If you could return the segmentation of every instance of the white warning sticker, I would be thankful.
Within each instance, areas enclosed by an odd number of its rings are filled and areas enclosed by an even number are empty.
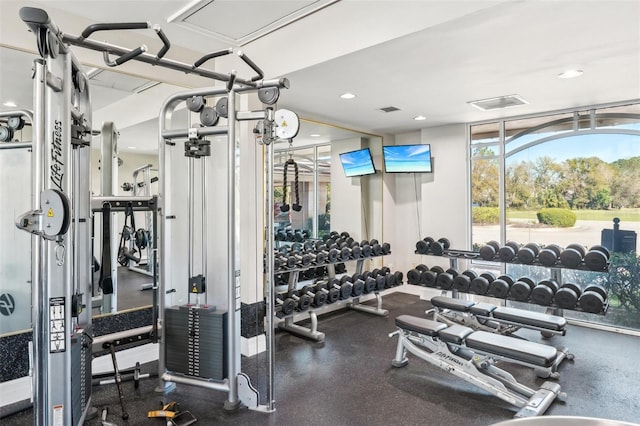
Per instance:
[[[61,403],[60,405],[54,405],[53,408],[53,416],[52,421],[53,419],[52,425],[55,426],[63,426],[64,414],[64,407]]]
[[[49,320],[50,327],[49,331],[50,353],[64,352],[66,349],[66,336],[65,329],[66,331],[65,310],[65,298],[62,297],[49,298],[50,303]]]

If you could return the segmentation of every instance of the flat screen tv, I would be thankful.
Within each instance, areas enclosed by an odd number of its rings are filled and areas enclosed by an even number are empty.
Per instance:
[[[351,177],[375,174],[376,172],[370,151],[367,147],[359,150],[342,153],[339,154],[343,169],[345,173],[346,177]]]
[[[389,173],[432,173],[432,160],[429,144],[420,144],[418,145],[407,145],[383,146],[383,154],[385,171]]]

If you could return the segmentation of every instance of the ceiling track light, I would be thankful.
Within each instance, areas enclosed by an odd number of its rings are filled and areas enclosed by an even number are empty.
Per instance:
[[[342,93],[344,94],[340,95],[340,98],[345,99],[353,99],[357,96],[355,94],[346,92],[348,93]]]
[[[575,78],[580,76],[584,73],[582,70],[576,69],[571,69],[560,73],[557,76],[558,78],[567,79]]]

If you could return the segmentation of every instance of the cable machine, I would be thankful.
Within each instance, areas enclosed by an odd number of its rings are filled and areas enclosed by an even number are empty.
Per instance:
[[[202,159],[210,156],[210,143],[205,136],[227,135],[227,202],[229,209],[227,224],[226,319],[225,373],[220,381],[189,374],[177,374],[166,369],[166,327],[161,327],[160,376],[166,383],[184,383],[227,392],[226,408],[233,409],[243,403],[251,409],[274,411],[273,384],[274,353],[273,348],[273,211],[268,207],[265,234],[267,258],[265,273],[266,322],[269,377],[266,405],[260,405],[258,394],[240,368],[240,278],[239,255],[239,143],[235,129],[240,121],[255,120],[262,124],[254,130],[258,143],[268,146],[265,171],[267,205],[272,207],[273,144],[277,139],[290,140],[298,133],[298,115],[288,110],[237,111],[237,97],[255,91],[264,104],[275,105],[281,88],[289,88],[288,79],[265,80],[261,69],[240,51],[238,55],[257,75],[244,80],[234,73],[222,74],[201,67],[211,59],[232,53],[231,49],[207,54],[191,65],[164,58],[171,45],[160,27],[145,23],[103,23],[90,25],[78,36],[62,33],[43,9],[23,7],[19,15],[36,37],[40,58],[35,61],[33,135],[33,209],[17,218],[17,227],[33,234],[32,271],[34,314],[34,424],[81,425],[91,411],[91,355],[93,336],[91,317],[91,273],[93,265],[90,222],[92,210],[106,217],[132,207],[136,211],[151,211],[162,216],[159,230],[154,220],[153,239],[163,236],[159,287],[155,269],[158,246],[153,244],[154,307],[153,339],[158,340],[158,323],[164,324],[168,298],[166,282],[170,275],[166,260],[172,253],[167,237],[168,223],[176,217],[166,211],[170,201],[170,170],[165,169],[165,151],[179,139],[184,139],[184,153],[190,164],[189,174],[192,184],[196,160],[201,160],[202,198],[206,200],[207,163]],[[102,52],[105,64],[110,68],[135,60],[224,82],[226,87],[183,92],[166,99],[160,113],[160,192],[158,197],[90,197],[90,144],[92,128],[88,78],[70,49],[70,44]],[[129,49],[90,39],[93,32],[108,30],[134,30],[152,28],[164,45],[155,55],[148,53],[146,46]],[[165,127],[179,102],[220,96],[215,108],[203,107],[202,126],[173,130]],[[190,219],[188,285],[181,288],[197,294],[205,289],[208,274],[206,238],[202,238],[202,272],[195,276],[193,263],[194,221]],[[206,235],[206,201],[204,201],[199,231]],[[216,126],[215,115],[227,117],[227,126]],[[194,200],[194,187],[191,183],[188,198]],[[189,206],[188,218],[193,219],[194,206]],[[108,278],[101,283],[108,288]],[[201,307],[197,296],[195,307]]]

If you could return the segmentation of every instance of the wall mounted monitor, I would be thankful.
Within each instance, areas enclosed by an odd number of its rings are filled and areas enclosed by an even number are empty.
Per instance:
[[[346,176],[347,177],[351,177],[375,174],[376,172],[370,151],[368,148],[362,149],[339,154],[341,163]]]
[[[432,173],[432,160],[429,144],[421,144],[419,145],[391,145],[383,147],[383,154],[385,171],[389,173]]]

